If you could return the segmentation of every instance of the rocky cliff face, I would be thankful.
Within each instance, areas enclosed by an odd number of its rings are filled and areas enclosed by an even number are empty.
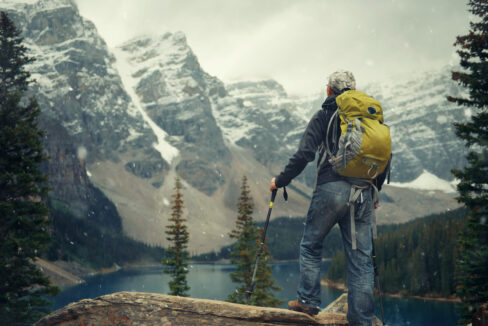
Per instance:
[[[236,99],[236,107],[218,107],[217,112],[218,120],[229,140],[236,145],[250,149],[254,154],[257,160],[265,166],[269,166],[273,163],[282,164],[294,151],[302,132],[301,130],[305,121],[297,115],[296,105],[288,97],[283,87],[274,80],[266,80],[257,82],[241,82],[228,85],[227,89],[230,95]]]
[[[64,325],[113,325],[117,324],[144,325],[226,325],[231,326],[240,325],[348,325],[344,308],[348,297],[344,295],[314,318],[306,314],[283,309],[250,306],[219,301],[178,297],[159,294],[128,292],[120,292],[93,299],[88,299],[73,303],[59,310],[54,312],[37,322],[35,326]],[[375,317],[373,321],[374,326],[382,325]]]
[[[226,94],[223,84],[202,70],[195,55],[187,44],[182,32],[173,34],[167,33],[159,37],[140,37],[127,42],[116,49],[119,71],[124,77],[125,86],[130,92],[134,92],[133,101],[144,110],[157,126],[166,133],[167,141],[179,150],[180,160],[176,166],[176,170],[189,184],[210,196],[225,182],[220,166],[230,162],[230,153],[225,144],[220,130],[212,113],[212,98],[223,98]],[[169,153],[162,153],[163,157]]]
[[[256,160],[270,170],[272,175],[279,173],[293,153],[297,150],[298,145],[309,119],[317,109],[312,113],[311,103],[292,98],[288,96],[282,85],[273,80],[251,81],[228,84],[226,88],[233,99],[233,105],[215,105],[214,113],[219,124],[230,143],[236,147],[249,149]],[[296,180],[304,183],[309,187],[313,187],[315,174],[314,164],[310,164]]]
[[[66,201],[85,200],[82,189],[89,184],[85,163],[106,159],[120,160],[123,153],[131,152],[158,167],[161,174],[165,163],[149,145],[157,139],[132,105],[124,89],[119,76],[113,65],[115,59],[109,53],[105,43],[99,36],[93,24],[80,16],[73,1],[69,0],[55,0],[57,1],[15,2],[5,4],[8,13],[14,20],[18,28],[24,32],[25,42],[36,61],[28,67],[36,82],[32,90],[42,109],[41,126],[45,126],[48,132],[45,145],[51,157],[49,162],[50,182],[53,189],[52,196]],[[144,152],[138,149],[145,146]]]
[[[73,1],[68,0],[21,3],[10,7],[8,11],[23,34],[31,55],[38,59],[28,68],[37,82],[33,90],[42,109],[43,119],[58,121],[65,130],[72,137],[74,145],[83,146],[87,149],[87,160],[92,161],[97,159],[118,158],[116,152],[126,151],[130,148],[155,142],[154,136],[128,98],[114,65],[115,58],[109,53],[105,43],[98,34],[94,25],[80,16]]]

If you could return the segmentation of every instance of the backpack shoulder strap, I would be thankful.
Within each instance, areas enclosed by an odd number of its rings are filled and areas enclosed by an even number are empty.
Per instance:
[[[332,157],[332,151],[329,146],[329,136],[331,128],[332,126],[333,137],[332,142],[335,146],[337,141],[336,137],[337,129],[337,125],[336,120],[337,122],[339,107],[331,116],[327,127],[325,141],[325,149],[327,154],[331,157]]]
[[[324,152],[319,163],[317,167],[316,182],[315,189],[317,184],[319,171],[325,162],[327,158],[327,157],[331,157],[333,156],[332,151],[329,146],[329,134],[332,126],[332,130],[333,136],[332,142],[335,148],[337,140],[335,136],[336,136],[337,130],[337,124],[332,121],[337,121],[338,113],[338,108],[332,115],[330,118],[327,128],[325,137],[325,141],[321,144],[319,148],[319,152],[323,149]]]

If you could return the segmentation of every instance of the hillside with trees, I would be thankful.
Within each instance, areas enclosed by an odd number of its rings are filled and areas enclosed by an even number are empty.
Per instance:
[[[455,273],[456,267],[455,263],[458,255],[457,235],[463,224],[466,213],[466,209],[459,209],[454,211],[433,215],[400,225],[392,225],[379,228],[379,236],[375,244],[381,288],[385,293],[397,293],[407,295],[442,297],[451,297],[456,291]],[[345,258],[342,251],[338,251],[332,260],[328,273],[328,278],[333,281],[342,282],[346,280]]]

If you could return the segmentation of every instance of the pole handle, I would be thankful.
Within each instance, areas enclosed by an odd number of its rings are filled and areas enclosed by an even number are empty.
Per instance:
[[[270,203],[275,203],[274,202],[276,197],[277,191],[277,189],[276,189],[272,190],[272,191]],[[273,206],[271,204],[269,205]]]

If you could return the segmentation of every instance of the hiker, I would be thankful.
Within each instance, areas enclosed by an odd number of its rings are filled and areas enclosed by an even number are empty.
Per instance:
[[[340,175],[334,167],[334,158],[338,150],[338,140],[341,134],[340,119],[330,125],[331,120],[338,107],[336,98],[347,91],[356,92],[355,80],[352,72],[341,70],[330,75],[327,88],[327,97],[320,110],[311,118],[299,144],[299,149],[290,159],[283,172],[271,180],[270,191],[286,186],[301,173],[308,163],[314,161],[316,152],[320,153],[315,187],[308,212],[303,235],[300,246],[300,276],[296,300],[288,302],[288,309],[315,315],[320,311],[320,274],[323,240],[337,222],[341,230],[347,265],[348,309],[347,317],[350,325],[371,325],[374,309],[374,275],[372,257],[372,232],[373,224],[375,191],[373,185],[379,190],[384,182],[389,165],[391,142],[386,158],[388,167],[380,174],[371,173],[369,183],[365,181],[365,187],[352,188],[351,178]],[[368,110],[376,112],[375,107],[367,107]],[[379,102],[369,97],[373,101],[381,108]],[[355,195],[351,202],[352,189]],[[356,231],[351,233],[351,227]]]

